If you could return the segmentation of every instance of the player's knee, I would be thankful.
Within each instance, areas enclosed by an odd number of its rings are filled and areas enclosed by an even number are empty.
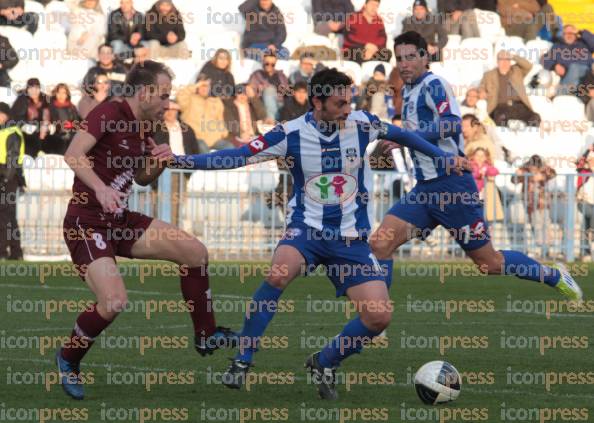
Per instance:
[[[381,312],[367,312],[362,315],[362,320],[365,325],[370,329],[376,331],[382,331],[386,329],[389,325],[391,321],[392,317],[392,313],[387,311]]]
[[[392,243],[389,239],[373,238],[370,241],[371,250],[375,256],[379,259],[385,259],[390,257],[392,253],[391,248],[392,250]]]
[[[182,259],[180,264],[184,264],[192,268],[203,266],[208,264],[208,251],[205,245],[198,240],[195,238],[188,242],[187,248],[184,246],[183,251],[184,256]]]
[[[483,257],[474,260],[475,265],[476,265],[481,273],[489,275],[495,275],[500,274],[504,264],[504,260],[502,255],[499,252],[490,257]]]
[[[280,272],[271,272],[269,276],[266,278],[266,282],[270,285],[278,289],[284,290],[290,281],[289,277],[286,275]]]
[[[126,292],[122,290],[122,292],[111,293],[105,297],[104,301],[99,303],[99,306],[103,306],[101,308],[108,316],[103,317],[114,317],[118,314],[125,310],[128,303],[128,298]]]

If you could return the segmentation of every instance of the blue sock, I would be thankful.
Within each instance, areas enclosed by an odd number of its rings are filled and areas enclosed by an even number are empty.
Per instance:
[[[383,271],[385,269],[387,270],[386,279],[386,283],[388,290],[389,290],[392,284],[394,259],[380,259],[378,261],[382,267]]]
[[[513,275],[519,278],[539,282],[543,282],[548,285],[553,287],[556,286],[561,277],[559,270],[546,266],[518,251],[502,250],[501,253],[503,254],[505,262],[502,273],[506,275]]]
[[[372,338],[382,333],[373,331],[364,326],[359,316],[349,322],[343,329],[341,333],[334,338],[321,352],[319,356],[319,363],[324,367],[338,367],[342,361],[351,355],[356,353],[360,353],[364,345],[370,342]]]
[[[254,294],[252,301],[248,307],[251,307],[246,312],[243,329],[240,335],[240,344],[239,351],[234,358],[246,362],[251,363],[253,354],[257,351],[257,346],[259,339],[263,334],[267,326],[272,319],[277,309],[277,302],[283,291],[270,285],[265,280]]]

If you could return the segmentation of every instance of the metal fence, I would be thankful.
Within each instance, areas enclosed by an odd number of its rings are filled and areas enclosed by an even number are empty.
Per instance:
[[[175,224],[200,238],[209,249],[210,257],[215,260],[268,260],[284,229],[284,217],[287,211],[287,193],[290,188],[290,176],[272,166],[263,164],[242,169],[212,172],[164,171],[155,188],[135,186],[129,202],[130,208]],[[499,249],[516,249],[537,257],[560,258],[570,261],[586,257],[592,258],[592,230],[588,231],[585,224],[594,226],[594,219],[583,219],[584,204],[576,200],[577,174],[560,174],[545,185],[543,209],[529,211],[530,193],[522,187],[531,175],[524,175],[514,182],[512,172],[498,175],[490,190],[486,189],[485,205],[492,208],[499,198],[501,210],[492,209],[489,224],[494,246]],[[62,237],[62,221],[70,198],[73,173],[61,164],[52,167],[30,165],[24,170],[29,187],[18,196],[17,211],[25,259],[68,259],[68,253]],[[463,251],[443,228],[438,228],[425,241],[413,240],[401,248],[397,254],[402,258],[425,260],[455,259],[463,257]],[[374,226],[378,225],[388,210],[410,187],[403,179],[406,175],[389,172],[374,172],[373,190]]]

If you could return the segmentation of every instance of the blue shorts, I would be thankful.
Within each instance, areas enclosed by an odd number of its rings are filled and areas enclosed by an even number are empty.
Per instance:
[[[323,231],[298,223],[289,225],[283,237],[277,246],[288,245],[297,249],[304,258],[307,266],[305,274],[312,273],[320,264],[326,268],[326,274],[335,287],[337,297],[345,295],[348,288],[367,282],[379,280],[385,281],[385,272],[371,251],[369,244],[365,239],[348,239],[339,236],[333,231]]]
[[[466,172],[462,176],[456,175],[447,176],[424,182],[420,182],[404,197],[387,212],[411,224],[416,227],[415,236],[424,239],[429,236],[431,232],[436,226],[440,225],[447,229],[464,251],[476,250],[490,242],[490,237],[484,217],[483,205],[478,192],[473,176]]]

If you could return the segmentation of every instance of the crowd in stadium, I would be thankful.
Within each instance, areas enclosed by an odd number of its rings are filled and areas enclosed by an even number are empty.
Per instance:
[[[175,99],[154,136],[158,143],[169,142],[176,154],[191,154],[239,146],[278,122],[297,118],[309,109],[307,81],[330,60],[341,63],[346,72],[360,71],[368,62],[373,65],[368,79],[362,77],[354,92],[355,108],[367,110],[387,121],[401,124],[402,86],[391,44],[394,22],[383,22],[381,0],[311,0],[308,10],[313,44],[287,45],[288,34],[286,22],[290,14],[271,0],[246,0],[231,12],[243,17],[243,27],[238,53],[209,44],[210,58],[197,70],[194,83],[175,87]],[[194,66],[191,58],[199,55],[188,38],[197,31],[188,31],[190,23],[174,0],[158,0],[144,11],[132,0],[121,0],[119,9],[98,0],[37,0],[37,7],[32,7],[33,0],[0,0],[0,86],[20,90],[11,104],[0,103],[0,123],[16,122],[24,134],[26,154],[35,158],[38,154],[63,154],[80,123],[95,106],[121,93],[126,74],[133,65],[148,59],[165,60],[188,59],[188,66]],[[398,26],[403,31],[415,30],[427,40],[429,53],[437,69],[444,69],[445,51],[453,41],[468,45],[481,37],[485,23],[480,11],[496,12],[504,32],[501,36],[520,37],[523,44],[535,40],[547,43],[548,49],[539,59],[540,72],[532,73],[535,63],[509,49],[492,50],[495,66],[484,72],[481,79],[461,92],[465,153],[473,160],[477,182],[481,187],[498,173],[497,163],[514,159],[491,128],[508,126],[541,127],[546,117],[539,114],[529,95],[529,90],[542,89],[548,102],[556,96],[571,96],[580,100],[585,118],[594,123],[594,34],[562,20],[546,0],[439,0],[429,6],[425,0],[415,0]],[[71,55],[95,61],[82,80],[77,101],[73,100],[71,80],[48,87],[37,78],[30,78],[18,87],[11,79],[11,69],[18,65],[19,57],[11,43],[17,30],[35,35],[44,25],[49,12],[58,3],[69,9],[68,22],[61,26],[67,41],[66,48]],[[535,200],[527,206],[530,216],[545,206],[544,184],[555,176],[555,171],[538,156],[526,158],[517,171],[532,176],[516,180]],[[246,82],[237,83],[232,67],[234,61],[257,63]],[[594,185],[582,197],[587,225],[594,228]],[[579,172],[594,170],[594,148],[590,147],[576,160]],[[283,63],[290,59],[298,61],[298,66],[287,73]],[[201,1],[193,0],[196,13],[207,13]],[[594,184],[593,178],[581,178],[580,187]],[[211,28],[200,28],[212,32],[215,40],[218,27],[213,23]],[[398,170],[407,170],[405,153]],[[494,212],[493,221],[499,216],[499,207],[493,205]],[[329,42],[319,42],[321,36]]]

